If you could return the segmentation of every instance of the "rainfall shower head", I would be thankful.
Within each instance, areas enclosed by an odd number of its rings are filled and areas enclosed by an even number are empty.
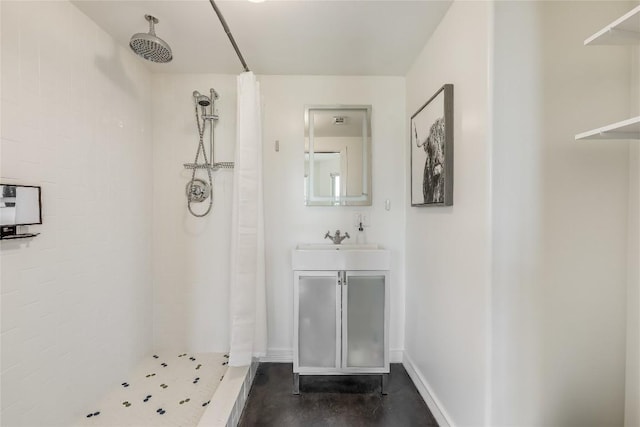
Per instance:
[[[212,100],[208,97],[199,93],[198,91],[193,91],[193,95],[199,105],[205,107],[210,105]]]
[[[150,15],[145,15],[145,19],[149,22],[149,33],[138,33],[133,35],[130,40],[130,47],[136,54],[147,60],[158,63],[165,63],[169,62],[173,59],[171,49],[165,41],[156,36],[154,28],[154,25],[158,23],[158,19]]]

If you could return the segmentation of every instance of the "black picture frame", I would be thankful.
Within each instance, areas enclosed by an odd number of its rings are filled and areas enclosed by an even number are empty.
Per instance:
[[[447,206],[453,206],[454,152],[453,84],[445,84],[424,104],[411,116],[410,125],[410,194],[412,207]]]
[[[0,182],[0,186],[5,187],[17,187],[36,188],[38,192],[38,222],[23,223],[7,224],[2,225],[4,226],[22,226],[35,225],[39,225],[43,224],[42,217],[42,190],[41,186],[29,185],[6,183]]]

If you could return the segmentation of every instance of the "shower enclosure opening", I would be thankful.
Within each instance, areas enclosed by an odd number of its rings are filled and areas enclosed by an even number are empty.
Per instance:
[[[193,92],[196,122],[199,140],[194,162],[184,164],[184,168],[192,170],[191,178],[186,186],[187,208],[192,215],[198,217],[204,217],[211,211],[213,204],[213,172],[219,169],[233,169],[234,162],[214,162],[214,132],[215,124],[219,118],[215,110],[215,102],[219,97],[217,92],[211,87],[209,97],[196,91]],[[192,205],[202,203],[208,200],[207,209],[195,211]],[[209,143],[208,150],[205,144],[205,133],[209,130]],[[207,173],[203,176],[202,171]]]

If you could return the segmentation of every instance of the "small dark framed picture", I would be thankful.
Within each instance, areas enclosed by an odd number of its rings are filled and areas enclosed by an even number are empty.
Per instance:
[[[453,206],[453,142],[453,84],[444,84],[411,118],[410,128],[411,138],[411,163],[410,167],[411,179],[411,206]]]

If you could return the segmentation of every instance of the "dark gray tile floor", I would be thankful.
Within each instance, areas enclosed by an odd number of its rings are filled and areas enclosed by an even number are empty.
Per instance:
[[[392,364],[388,387],[388,394],[383,397],[380,393],[380,376],[300,376],[300,395],[292,395],[292,364],[276,363],[260,363],[257,373],[239,424],[240,427],[259,426],[342,426],[387,426],[391,427],[414,426],[436,426],[438,425],[401,364]]]

